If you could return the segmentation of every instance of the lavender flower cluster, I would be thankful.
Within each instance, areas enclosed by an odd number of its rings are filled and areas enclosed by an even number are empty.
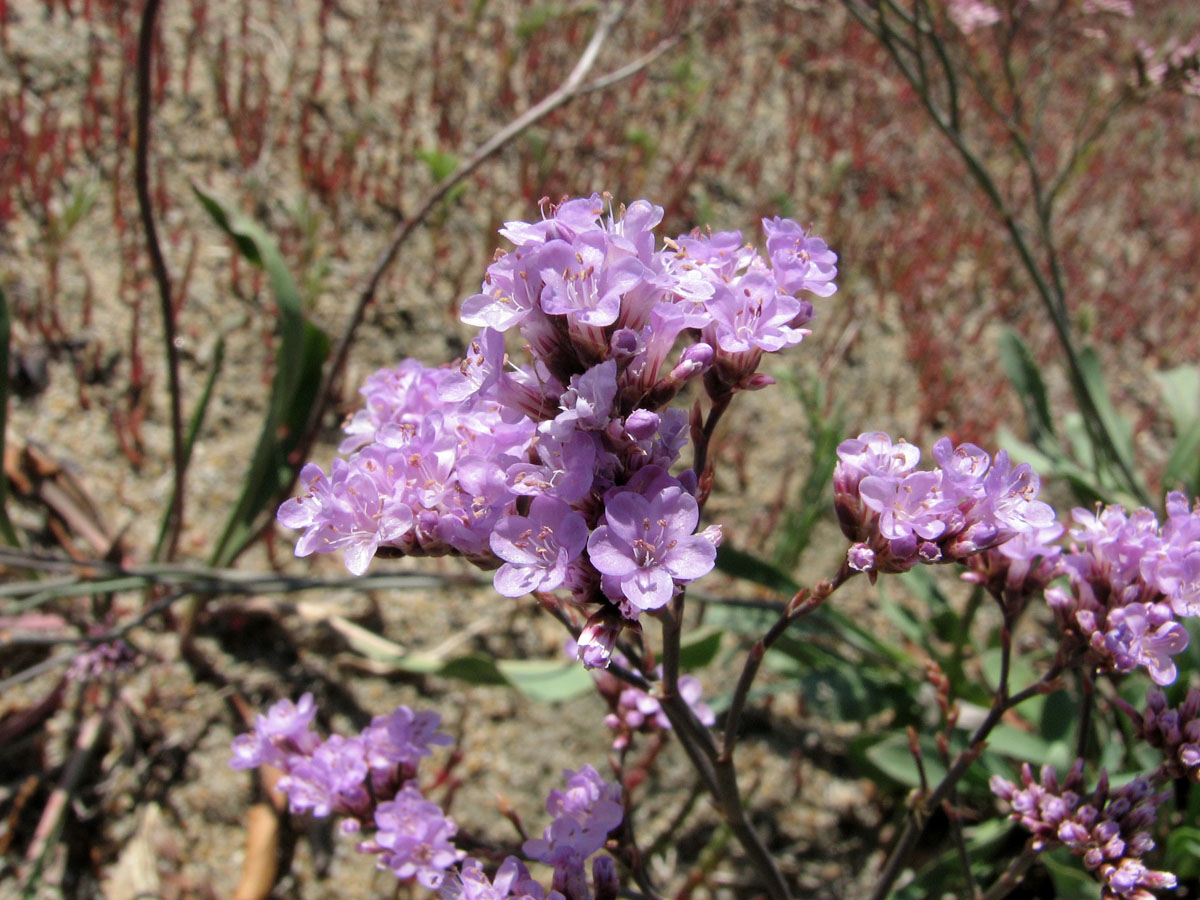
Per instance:
[[[488,900],[529,897],[533,900],[612,900],[617,894],[617,873],[610,857],[595,858],[591,886],[586,876],[585,862],[604,847],[610,832],[621,824],[624,814],[620,786],[604,781],[592,766],[565,772],[566,791],[551,791],[546,808],[554,819],[541,838],[527,841],[522,851],[530,858],[554,867],[554,885],[547,896],[519,861],[510,856],[490,882],[478,863],[453,845],[457,827],[437,804],[422,797],[415,778],[420,760],[430,755],[433,746],[450,744],[450,736],[437,730],[441,718],[431,711],[415,712],[401,705],[390,716],[378,716],[357,736],[332,735],[322,741],[311,727],[317,711],[311,694],[304,694],[297,703],[282,699],[256,718],[254,730],[233,740],[231,767],[243,770],[265,765],[282,771],[277,787],[287,795],[292,812],[342,816],[341,831],[353,835],[373,825],[374,835],[357,846],[361,852],[378,854],[380,867],[392,870],[399,879],[414,879],[428,889],[441,889],[443,897]],[[461,861],[461,871],[449,872]]]
[[[1011,817],[1032,833],[1032,849],[1039,851],[1064,846],[1083,860],[1085,868],[1102,882],[1102,900],[1155,900],[1151,890],[1176,887],[1177,879],[1172,873],[1147,869],[1141,858],[1156,846],[1148,830],[1155,821],[1157,807],[1169,796],[1169,792],[1156,793],[1148,780],[1139,777],[1111,792],[1105,772],[1090,799],[1081,796],[1084,763],[1080,759],[1061,783],[1050,766],[1044,767],[1038,782],[1027,764],[1022,769],[1020,788],[999,776],[992,776],[991,791],[1012,805]]]
[[[1156,687],[1147,692],[1146,710],[1139,712],[1118,698],[1117,702],[1132,721],[1137,738],[1158,749],[1164,758],[1160,771],[1161,777],[1172,780],[1185,778],[1195,784],[1200,784],[1200,689],[1191,688],[1178,708],[1169,706],[1164,692]]]
[[[422,796],[415,779],[419,760],[431,754],[431,747],[451,743],[449,735],[436,731],[441,717],[429,711],[415,713],[403,705],[388,716],[377,717],[358,736],[346,737],[334,734],[322,741],[311,728],[316,710],[312,694],[304,694],[297,703],[282,699],[256,718],[254,730],[233,740],[231,765],[237,770],[269,765],[283,772],[277,787],[287,795],[292,812],[343,816],[342,831],[352,835],[373,824],[374,834],[357,846],[360,852],[378,854],[380,867],[390,869],[400,880],[413,880],[451,900],[615,900],[620,886],[612,857],[596,855],[625,817],[620,786],[604,781],[592,766],[565,772],[566,790],[551,792],[545,807],[554,820],[539,839],[526,840],[522,850],[528,858],[553,867],[553,889],[547,894],[518,859],[509,856],[489,881],[479,862],[454,845],[457,827],[440,806]],[[585,864],[593,857],[590,883]]]
[[[300,474],[305,493],[282,504],[277,519],[287,527],[303,529],[295,554],[343,552],[349,571],[361,574],[379,549],[411,555],[460,554],[494,571],[495,588],[506,597],[562,589],[593,615],[578,644],[587,665],[605,665],[620,629],[670,602],[684,585],[712,570],[721,533],[715,525],[698,532],[700,472],[671,473],[690,432],[687,413],[667,405],[688,382],[700,378],[714,405],[726,403],[736,391],[764,387],[772,380],[756,372],[762,355],[800,343],[814,309],[801,292],[827,297],[835,291],[836,254],[790,219],[763,220],[767,256],[744,244],[740,231],[684,235],[658,246],[654,231],[664,212],[644,199],[614,210],[608,198],[595,195],[547,207],[539,222],[508,222],[500,233],[516,246],[489,265],[481,291],[462,303],[461,320],[481,329],[458,366],[431,370],[411,360],[374,375],[362,390],[367,404],[349,423],[341,451],[352,455],[335,461],[329,474],[311,463]],[[518,366],[508,358],[504,332],[516,331],[531,360]]]
[[[1186,496],[1174,492],[1167,497],[1167,522],[1161,526],[1151,510],[1142,508],[1129,515],[1118,505],[1094,511],[1075,509],[1072,516],[1077,526],[1070,531],[1075,546],[1061,558],[1060,573],[1067,576],[1068,586],[1051,586],[1044,595],[1065,635],[1068,652],[1072,644],[1087,651],[1090,661],[1109,671],[1128,672],[1142,665],[1158,685],[1172,684],[1178,673],[1172,657],[1188,647],[1188,632],[1176,618],[1200,616],[1200,503],[1190,510]]]
[[[426,888],[437,889],[447,869],[465,856],[450,843],[457,829],[437,805],[422,798],[415,780],[419,760],[430,755],[433,746],[450,744],[450,736],[437,730],[441,717],[430,710],[416,713],[403,705],[388,716],[377,716],[358,736],[346,737],[334,734],[322,741],[311,728],[316,709],[312,695],[304,694],[297,703],[282,699],[256,718],[254,731],[234,738],[231,765],[237,770],[269,765],[283,772],[277,787],[287,795],[292,812],[308,812],[320,818],[333,814],[343,817],[341,829],[351,835],[373,825],[374,837],[360,844],[359,851],[379,854],[379,866],[391,869],[400,878],[415,878]]]
[[[835,507],[843,533],[854,542],[847,555],[851,568],[871,574],[906,571],[921,563],[957,562],[1023,535],[1050,527],[1056,522],[1053,508],[1035,499],[1041,483],[1028,464],[1013,467],[1005,451],[1000,451],[994,459],[972,443],[956,446],[947,438],[940,439],[932,448],[938,469],[916,470],[921,455],[917,447],[902,441],[894,444],[887,433],[870,432],[840,443],[834,475]]]

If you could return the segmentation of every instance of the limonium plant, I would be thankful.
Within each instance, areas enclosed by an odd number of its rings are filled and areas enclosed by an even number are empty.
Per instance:
[[[699,231],[667,239],[656,234],[664,211],[645,199],[623,206],[597,194],[549,204],[536,222],[509,222],[499,232],[513,246],[488,265],[480,291],[461,303],[462,322],[478,329],[463,359],[432,369],[411,359],[370,376],[332,467],[304,466],[301,493],[279,507],[278,521],[301,532],[295,554],[340,553],[349,572],[362,575],[377,557],[455,555],[493,573],[494,590],[508,598],[531,594],[571,630],[570,653],[594,673],[618,754],[645,735],[679,739],[769,897],[784,900],[793,890],[750,820],[740,794],[734,756],[741,718],[764,654],[794,622],[825,604],[837,589],[861,572],[874,580],[922,566],[952,566],[994,600],[1003,623],[1001,671],[993,703],[961,752],[944,747],[946,775],[927,785],[878,876],[873,898],[890,893],[928,820],[917,812],[946,803],[1006,712],[1077,673],[1090,685],[1142,669],[1155,684],[1142,711],[1120,700],[1135,738],[1161,751],[1161,765],[1117,785],[1079,759],[1061,779],[1051,767],[990,778],[998,808],[1029,833],[1025,850],[987,895],[1011,891],[1038,853],[1066,847],[1096,879],[1104,897],[1145,899],[1177,878],[1148,864],[1152,824],[1173,780],[1199,780],[1200,691],[1173,708],[1160,689],[1179,678],[1175,658],[1189,643],[1183,620],[1200,614],[1200,510],[1180,494],[1169,495],[1165,524],[1149,510],[1076,509],[1069,530],[1039,494],[1040,480],[1030,466],[945,437],[932,445],[933,467],[921,469],[919,448],[882,432],[866,432],[839,445],[833,479],[834,511],[849,544],[836,575],[796,594],[749,653],[720,725],[696,678],[680,674],[682,616],[688,585],[714,570],[722,527],[702,521],[716,462],[709,454],[714,429],[736,394],[774,384],[759,368],[763,357],[801,344],[815,315],[814,300],[834,294],[838,258],[820,237],[789,219],[765,219],[761,251],[736,232]],[[497,864],[463,840],[453,821],[422,793],[417,764],[448,739],[435,713],[399,708],[355,735],[320,738],[312,731],[313,699],[277,703],[233,747],[235,767],[274,766],[294,811],[337,817],[381,867],[449,898],[612,898],[632,879],[646,896],[656,895],[635,843],[628,793],[588,764],[566,760],[566,790],[552,792],[545,806],[552,823]],[[1035,684],[1009,689],[1015,621],[1040,598],[1060,638],[1053,659]],[[948,732],[958,716],[943,679],[936,675]],[[657,654],[645,626],[657,619],[662,635]],[[550,868],[549,882],[530,875],[534,862]]]

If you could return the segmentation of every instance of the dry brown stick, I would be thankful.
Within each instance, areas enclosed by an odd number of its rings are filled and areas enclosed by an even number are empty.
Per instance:
[[[41,875],[53,845],[60,835],[71,798],[89,764],[108,723],[107,712],[97,712],[88,717],[80,728],[75,743],[75,747],[65,769],[59,784],[50,795],[25,856],[26,867],[20,876],[23,889],[41,882]]]

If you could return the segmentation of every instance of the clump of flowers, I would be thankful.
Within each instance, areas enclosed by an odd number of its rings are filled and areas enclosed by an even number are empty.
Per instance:
[[[1070,533],[1075,545],[1062,558],[1062,572],[1068,577],[1069,587],[1053,586],[1045,595],[1066,638],[1065,650],[1073,645],[1086,650],[1092,662],[1110,671],[1129,672],[1141,665],[1159,686],[1174,682],[1177,672],[1172,657],[1188,647],[1188,632],[1176,619],[1200,615],[1200,506],[1190,510],[1185,495],[1174,492],[1167,497],[1168,520],[1161,528],[1152,510],[1142,508],[1129,515],[1118,505],[1094,510],[1074,509],[1072,515],[1076,525]]]
[[[1160,750],[1163,757],[1161,776],[1172,780],[1185,778],[1194,783],[1200,783],[1200,689],[1192,688],[1178,707],[1168,705],[1166,694],[1161,689],[1153,688],[1147,692],[1146,709],[1141,713],[1118,698],[1117,702],[1132,722],[1137,738]]]
[[[140,655],[137,650],[123,639],[117,639],[95,644],[80,652],[72,661],[66,672],[66,678],[79,683],[87,683],[113,673],[127,672],[135,668],[139,661]]]
[[[461,320],[480,329],[459,365],[432,369],[410,360],[373,376],[362,390],[367,404],[346,426],[347,436],[329,474],[312,463],[300,472],[304,493],[279,507],[279,522],[303,531],[295,553],[342,552],[351,573],[363,573],[377,552],[412,555],[458,554],[494,571],[495,588],[506,597],[563,590],[591,618],[579,641],[579,656],[590,666],[606,664],[620,630],[670,603],[687,584],[713,569],[720,527],[699,528],[705,435],[701,432],[697,468],[676,470],[690,430],[687,413],[668,404],[690,382],[700,380],[718,417],[735,392],[768,386],[772,380],[756,372],[762,356],[800,343],[815,312],[804,294],[826,297],[835,292],[836,256],[823,241],[789,219],[765,219],[766,256],[744,243],[740,232],[700,233],[659,241],[654,232],[664,211],[643,199],[621,208],[599,194],[546,206],[539,222],[509,222],[499,232],[515,246],[488,266],[481,292],[464,300]],[[515,335],[530,359],[520,366],[508,357],[505,333]]]
[[[489,881],[479,862],[454,845],[458,828],[438,804],[423,797],[416,781],[418,762],[431,754],[433,746],[450,744],[450,736],[437,730],[441,717],[430,711],[415,712],[401,705],[390,715],[376,717],[360,734],[349,737],[334,734],[323,740],[311,729],[316,710],[312,694],[305,694],[295,703],[282,699],[256,718],[254,730],[233,740],[231,766],[237,770],[269,765],[282,771],[277,787],[287,795],[292,812],[308,812],[318,817],[340,815],[342,832],[355,835],[365,827],[374,829],[372,835],[358,844],[358,851],[377,855],[379,867],[455,900],[505,900],[510,897],[537,900],[615,900],[619,883],[611,856],[592,858],[592,879],[589,885],[585,863],[604,848],[609,835],[625,817],[620,785],[604,781],[588,764],[575,772],[565,771],[566,789],[551,791],[545,807],[554,819],[541,838],[526,841],[523,850],[527,857],[554,867],[553,889],[547,894],[518,859],[509,856]]]
[[[569,900],[591,900],[586,874],[586,861],[604,847],[609,833],[620,825],[624,816],[621,786],[603,780],[592,766],[586,765],[577,771],[564,771],[566,791],[551,790],[545,809],[554,819],[544,831],[543,837],[526,841],[522,848],[527,857],[554,867],[553,888]],[[615,885],[615,871],[610,858],[604,863],[592,868],[598,885]]]
[[[254,730],[233,740],[231,767],[242,770],[267,764],[283,772],[277,787],[287,795],[292,812],[308,812],[317,817],[340,815],[342,832],[352,834],[374,826],[374,837],[358,845],[361,852],[379,853],[379,866],[392,869],[399,878],[415,878],[425,887],[436,890],[448,868],[464,856],[450,842],[457,829],[437,805],[422,798],[415,780],[419,760],[430,755],[434,746],[451,744],[450,736],[437,730],[441,716],[431,711],[414,712],[403,705],[387,716],[378,716],[358,735],[347,737],[334,734],[322,741],[311,728],[316,709],[312,694],[305,694],[295,703],[282,699],[256,718]]]
[[[871,574],[906,571],[921,563],[960,562],[977,553],[1006,543],[1019,535],[1051,527],[1056,519],[1052,508],[1036,499],[1041,482],[1027,463],[1014,467],[1003,449],[993,458],[972,443],[955,446],[947,437],[937,441],[932,451],[939,468],[918,471],[919,449],[881,432],[870,432],[840,443],[834,475],[835,507],[843,533],[854,542],[847,555],[851,568]]]
[[[1083,761],[1078,761],[1061,784],[1051,766],[1043,767],[1040,780],[1036,780],[1028,763],[1022,767],[1021,788],[997,775],[989,782],[993,792],[1012,806],[1010,817],[1032,833],[1032,848],[1038,852],[1064,846],[1073,854],[1082,858],[1085,868],[1102,882],[1102,900],[1153,900],[1152,890],[1175,887],[1178,881],[1172,873],[1148,869],[1142,859],[1155,845],[1148,830],[1155,821],[1157,807],[1169,796],[1169,792],[1156,793],[1149,781],[1138,777],[1118,789],[1110,790],[1107,775],[1102,772],[1097,787],[1087,799],[1080,793],[1083,783]]]

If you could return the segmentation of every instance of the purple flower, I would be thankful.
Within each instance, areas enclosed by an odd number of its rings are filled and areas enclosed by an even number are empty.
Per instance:
[[[522,845],[526,856],[555,867],[554,888],[570,898],[589,897],[584,864],[587,858],[603,847],[610,832],[620,824],[624,816],[620,786],[603,780],[592,766],[586,765],[576,772],[563,771],[568,783],[565,791],[552,790],[547,800],[546,811],[555,818],[541,838],[528,840]]]
[[[734,282],[719,287],[710,305],[713,318],[712,339],[706,334],[706,340],[726,354],[745,353],[754,349],[772,352],[799,343],[808,332],[802,329],[791,327],[791,323],[801,311],[801,302],[781,292],[773,276],[767,270],[753,269]]]
[[[607,426],[612,416],[613,404],[617,394],[617,363],[613,360],[608,360],[569,380],[571,385],[561,396],[559,402],[561,411],[549,426],[550,433],[556,438],[565,441],[577,430],[601,431]]]
[[[762,227],[767,238],[766,247],[775,277],[781,289],[791,293],[805,290],[822,297],[829,297],[838,289],[832,280],[837,276],[837,256],[821,238],[810,235],[794,221],[776,217],[762,220]]]
[[[1117,790],[1110,791],[1107,775],[1102,771],[1097,788],[1086,800],[1079,792],[1082,786],[1083,761],[1079,759],[1061,785],[1049,765],[1043,768],[1040,782],[1035,780],[1027,763],[1022,769],[1020,788],[999,776],[993,776],[990,783],[992,791],[1012,806],[1011,817],[1034,835],[1033,849],[1040,851],[1064,846],[1073,854],[1082,858],[1085,867],[1102,882],[1103,900],[1152,900],[1149,890],[1176,886],[1176,878],[1170,872],[1148,870],[1140,858],[1155,847],[1147,829],[1154,824],[1157,808],[1171,792],[1156,793],[1146,779],[1136,778]]]
[[[518,597],[534,591],[551,591],[561,586],[566,578],[568,565],[581,554],[588,539],[587,524],[581,515],[556,498],[548,496],[534,497],[528,516],[509,516],[500,521],[492,532],[490,540],[493,552],[506,562],[495,572],[494,583],[497,592],[506,597]]]
[[[1187,630],[1171,618],[1170,608],[1163,604],[1132,603],[1112,609],[1107,616],[1106,630],[1091,633],[1091,647],[1110,667],[1120,672],[1127,672],[1140,665],[1145,667],[1157,685],[1173,684],[1178,670],[1171,657],[1187,648],[1189,638]]]
[[[460,873],[451,873],[441,885],[440,893],[443,900],[529,900],[554,900],[554,895],[546,899],[541,885],[532,880],[526,867],[515,857],[509,855],[497,870],[494,879],[489,880],[477,860],[469,857],[463,861]]]
[[[644,269],[640,261],[632,257],[614,259],[608,236],[602,232],[593,232],[581,236],[572,243],[557,241],[548,242],[539,254],[540,274],[544,284],[540,299],[542,308],[549,315],[565,315],[579,324],[602,327],[614,324],[620,313],[622,296],[640,282]]]
[[[944,518],[949,505],[939,491],[941,480],[937,472],[912,472],[899,481],[872,475],[863,479],[859,486],[859,492],[864,504],[879,514],[879,532],[891,541],[910,539],[914,534],[927,540],[934,540],[947,530]]]
[[[675,581],[687,582],[707,574],[714,567],[719,533],[711,528],[700,534],[693,534],[700,516],[697,501],[676,482],[663,487],[649,498],[635,491],[618,491],[609,495],[605,507],[605,523],[596,529],[586,543],[591,564],[606,577],[607,590],[614,599],[622,599],[637,611],[662,608],[675,594]]]
[[[503,332],[523,321],[538,305],[542,285],[537,266],[537,246],[528,248],[518,247],[515,251],[503,255],[488,267],[481,293],[467,298],[460,306],[460,318],[464,323],[478,327],[488,327]]]
[[[312,755],[292,761],[287,772],[278,782],[279,789],[288,795],[293,812],[311,811],[314,816],[325,817],[336,811],[343,813],[353,813],[361,810],[368,800],[364,786],[368,773],[364,742],[361,737],[346,738],[339,735],[332,735],[312,751]]]
[[[855,569],[871,573],[907,571],[919,563],[956,562],[998,546],[1022,534],[1054,526],[1054,510],[1034,498],[1041,484],[1027,464],[1013,468],[1004,450],[993,460],[981,449],[969,443],[955,447],[947,438],[938,441],[933,450],[940,467],[932,471],[913,471],[920,453],[903,442],[893,445],[889,435],[869,432],[839,446],[834,478],[835,507],[843,533],[854,542],[847,561]]]
[[[361,849],[371,852],[380,851],[380,868],[390,868],[399,879],[415,878],[424,887],[435,891],[445,878],[447,870],[465,856],[450,842],[458,829],[437,804],[424,799],[414,786],[406,786],[393,800],[380,803],[375,812],[376,835],[373,843],[365,844]]]
[[[616,733],[612,746],[615,751],[628,747],[634,733],[650,734],[673,729],[671,723],[657,698],[639,688],[628,685],[608,672],[599,669],[592,672],[598,691],[608,704],[610,712],[605,718],[605,725]],[[691,709],[700,723],[711,727],[715,722],[715,713],[702,699],[703,688],[699,679],[691,675],[682,675],[678,682],[680,696]],[[661,681],[661,666],[654,672]],[[626,664],[623,658],[619,662]]]
[[[295,704],[286,699],[281,699],[271,706],[266,715],[257,714],[254,732],[234,738],[232,747],[234,755],[230,765],[236,769],[254,768],[264,764],[282,768],[286,765],[286,758],[291,755],[308,755],[317,747],[320,738],[310,729],[316,710],[313,695],[305,692]]]
[[[1200,783],[1200,689],[1192,688],[1178,708],[1168,706],[1165,693],[1156,687],[1147,692],[1145,712],[1139,712],[1121,700],[1117,702],[1133,722],[1137,737],[1161,752],[1163,758],[1162,771],[1170,779],[1186,778],[1195,783]]]
[[[415,712],[405,706],[401,706],[386,716],[376,716],[363,732],[365,757],[372,770],[378,773],[389,773],[402,766],[407,777],[400,777],[400,782],[413,777],[420,759],[431,754],[433,746],[443,746],[451,744],[453,740],[450,735],[437,731],[441,718],[436,712],[428,711]]]

